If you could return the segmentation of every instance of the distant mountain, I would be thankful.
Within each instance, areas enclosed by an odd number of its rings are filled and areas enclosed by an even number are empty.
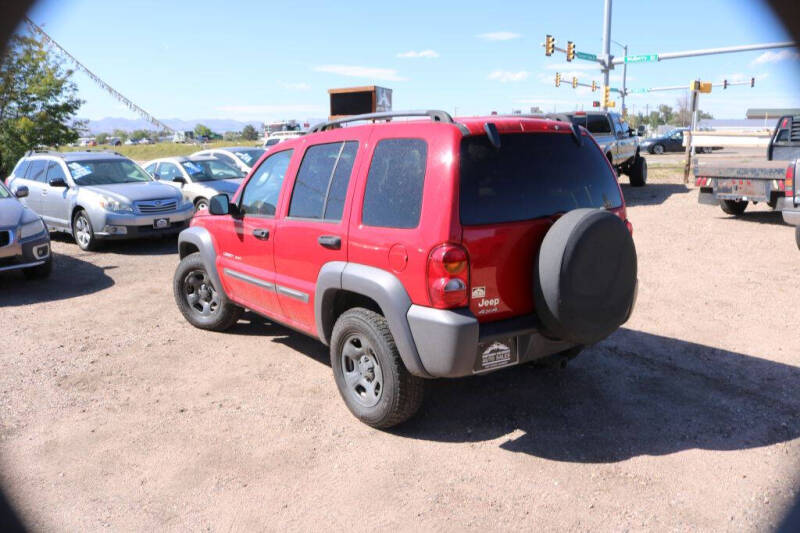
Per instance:
[[[190,120],[174,119],[159,119],[174,130],[193,130],[197,124],[204,124],[213,131],[221,134],[227,131],[241,131],[245,125],[250,124],[259,130],[263,127],[262,123],[258,121],[240,121],[228,119],[194,119]],[[110,133],[116,129],[127,131],[139,129],[151,130],[156,129],[154,125],[142,119],[134,119],[111,117],[108,117],[96,120],[88,120],[87,126],[91,135],[103,132]]]

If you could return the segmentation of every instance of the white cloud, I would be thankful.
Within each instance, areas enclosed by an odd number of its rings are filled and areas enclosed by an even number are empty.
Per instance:
[[[285,89],[301,91],[307,91],[312,87],[308,83],[302,82],[280,82],[279,84]]]
[[[489,41],[504,41],[516,39],[522,36],[519,34],[507,31],[499,31],[497,32],[493,32],[485,33],[477,35],[478,38]]]
[[[393,69],[365,67],[364,66],[338,65],[323,65],[314,67],[315,71],[335,74],[350,77],[365,78],[386,81],[404,81],[407,79],[398,75],[397,71]]]
[[[517,82],[525,80],[529,77],[530,73],[526,71],[521,71],[513,72],[500,70],[496,70],[488,75],[488,79],[493,80],[499,81],[503,83],[510,82]]]
[[[426,50],[416,51],[413,50],[397,54],[397,58],[438,58],[439,55],[436,51],[429,49]]]
[[[767,51],[758,56],[758,57],[750,63],[753,65],[774,63],[786,60],[800,60],[800,52],[793,49],[784,49],[779,51]]]

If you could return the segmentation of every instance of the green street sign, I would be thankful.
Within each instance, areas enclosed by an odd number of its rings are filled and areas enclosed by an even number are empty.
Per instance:
[[[580,51],[576,51],[575,53],[576,57],[580,59],[592,61],[596,61],[598,57],[594,54],[581,52]]]
[[[651,62],[658,61],[658,54],[647,54],[643,55],[625,56],[623,62],[628,63]]]

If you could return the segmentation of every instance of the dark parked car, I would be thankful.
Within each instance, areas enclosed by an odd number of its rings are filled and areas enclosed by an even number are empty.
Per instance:
[[[683,144],[684,133],[690,128],[677,128],[667,132],[662,136],[651,138],[641,141],[640,146],[642,149],[646,150],[651,154],[662,154],[666,152],[682,152],[686,150]],[[721,150],[723,147],[696,147],[697,153],[709,153],[715,150]]]

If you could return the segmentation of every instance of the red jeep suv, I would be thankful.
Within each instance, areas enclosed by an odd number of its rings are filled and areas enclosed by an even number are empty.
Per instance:
[[[341,395],[354,416],[373,427],[387,428],[411,417],[422,403],[425,378],[468,376],[531,361],[565,361],[586,346],[605,338],[627,320],[633,308],[637,286],[637,261],[624,201],[612,167],[591,136],[580,126],[547,120],[497,116],[454,119],[442,110],[362,115],[319,124],[306,135],[276,145],[260,158],[231,201],[225,194],[211,197],[208,216],[201,212],[179,236],[180,263],[174,277],[174,296],[182,314],[195,327],[221,331],[235,323],[245,308],[317,338],[330,347],[331,366]]]

